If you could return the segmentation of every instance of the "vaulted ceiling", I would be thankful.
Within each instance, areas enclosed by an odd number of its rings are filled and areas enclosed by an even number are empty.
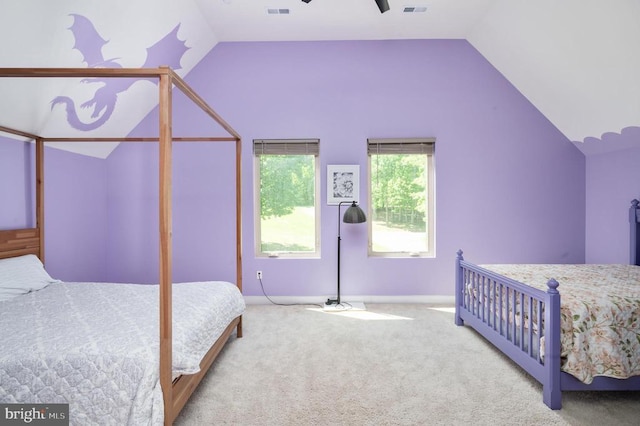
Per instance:
[[[561,131],[585,153],[622,149],[640,142],[640,3],[636,0],[542,0],[538,1],[512,0],[387,0],[391,9],[381,14],[374,0],[206,0],[117,0],[98,2],[82,0],[22,0],[3,5],[0,17],[0,67],[136,67],[170,64],[184,77],[218,42],[231,41],[430,39],[466,39],[488,60]],[[0,102],[0,124],[49,137],[64,136],[83,137],[124,136],[158,103],[153,82],[143,81],[99,92],[97,81],[3,79],[0,83],[2,98],[12,100]],[[58,144],[59,148],[105,158],[117,144],[74,144]],[[77,112],[79,120],[75,124],[65,119],[67,106]],[[106,113],[109,119],[101,125]]]

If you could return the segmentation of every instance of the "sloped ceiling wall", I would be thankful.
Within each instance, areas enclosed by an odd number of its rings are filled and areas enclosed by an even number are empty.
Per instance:
[[[640,53],[640,2],[631,0],[616,0],[605,2],[595,0],[531,1],[499,0],[490,10],[467,39],[504,75],[570,140],[586,153],[628,148],[633,145],[640,146]]]
[[[181,75],[185,75],[217,43],[217,39],[196,4],[190,0],[173,1],[169,0],[140,1],[118,0],[100,2],[79,0],[54,1],[29,0],[11,2],[11,6],[3,5],[0,15],[0,67],[133,67],[170,65]],[[144,118],[158,102],[157,86],[151,81],[128,81],[112,79],[105,81],[70,79],[23,79],[5,78],[0,81],[0,92],[4,98],[0,105],[0,124],[9,127],[48,137],[123,137]],[[61,149],[104,158],[114,149],[117,143],[74,143],[50,144]],[[68,109],[78,114],[78,123],[74,126],[67,119],[67,106],[59,97],[69,98]],[[106,114],[111,114],[103,125],[90,132],[86,129]],[[154,45],[159,46],[153,54]]]

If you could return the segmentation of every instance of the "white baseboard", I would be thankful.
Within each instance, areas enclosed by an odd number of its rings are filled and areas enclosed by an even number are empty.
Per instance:
[[[449,305],[454,305],[455,299],[453,295],[449,296],[443,295],[417,295],[395,296],[385,296],[371,295],[369,296],[345,296],[340,298],[346,302],[354,301],[374,304],[395,304],[399,303],[412,304],[426,304]],[[269,296],[270,299],[277,303],[286,304],[315,304],[322,305],[326,302],[327,298],[335,298],[335,296],[327,296],[323,297],[317,296]],[[270,304],[271,302],[264,296],[244,296],[245,303],[249,305],[254,304]]]

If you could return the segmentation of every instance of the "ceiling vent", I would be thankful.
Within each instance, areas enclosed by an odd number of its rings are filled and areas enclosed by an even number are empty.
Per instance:
[[[427,8],[426,6],[405,6],[403,10],[404,13],[422,13],[426,12]]]
[[[267,11],[268,14],[273,15],[288,15],[290,12],[291,11],[287,8],[268,8]]]

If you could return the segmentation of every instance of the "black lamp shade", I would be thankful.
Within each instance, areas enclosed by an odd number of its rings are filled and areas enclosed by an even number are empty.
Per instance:
[[[363,210],[357,205],[355,200],[350,207],[345,211],[343,218],[343,223],[361,223],[366,222],[366,216]]]

